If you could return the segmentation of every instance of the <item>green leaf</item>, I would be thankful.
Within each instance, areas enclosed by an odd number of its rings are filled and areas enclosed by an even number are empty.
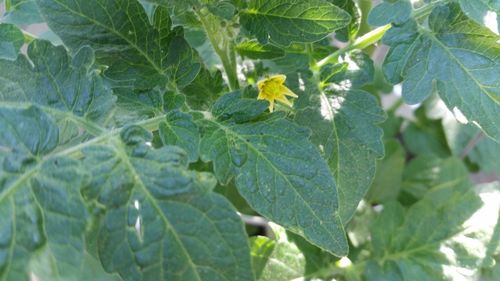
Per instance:
[[[22,32],[14,25],[1,23],[0,26],[0,59],[12,60],[16,59],[20,49],[24,43],[24,36]]]
[[[274,46],[270,44],[262,45],[256,40],[246,40],[236,45],[236,50],[241,56],[246,57],[252,59],[269,59],[278,58],[284,56],[285,54],[284,50],[278,47]]]
[[[22,25],[26,25],[44,22],[44,21],[40,14],[37,6],[34,0],[8,0],[10,3],[10,7],[0,21],[7,23]]]
[[[61,157],[51,158],[41,161],[39,157],[52,151],[57,145],[58,130],[53,120],[39,109],[33,106],[26,109],[12,108],[1,106],[0,111],[0,159],[2,163],[0,174],[0,212],[3,218],[0,223],[0,280],[30,280],[30,269],[29,262],[38,249],[43,248],[47,254],[47,262],[54,269],[50,280],[75,280],[80,271],[85,251],[84,234],[88,216],[78,189],[87,181],[87,175],[76,160]]]
[[[415,155],[434,154],[441,157],[447,157],[451,155],[450,151],[448,147],[441,122],[436,120],[429,120],[425,115],[424,108],[419,108],[415,113],[417,120],[409,124],[403,133],[403,139],[407,150]]]
[[[458,157],[468,157],[470,161],[479,165],[481,171],[488,172],[500,171],[500,144],[487,137],[476,127],[471,124],[466,124],[468,125],[458,123],[453,116],[448,115],[442,119],[442,123],[448,144],[453,154]]]
[[[200,139],[197,125],[193,121],[191,115],[177,111],[171,111],[167,116],[165,122],[160,123],[159,130],[160,137],[164,145],[175,145],[180,147],[187,152],[189,162],[197,162],[199,155],[199,143]]]
[[[487,135],[498,141],[500,140],[500,125],[497,117],[500,113],[499,79],[497,74],[500,68],[500,46],[497,42],[497,35],[469,20],[459,11],[459,7],[454,5],[436,7],[429,18],[431,32],[418,27],[411,21],[400,27],[393,27],[385,35],[384,42],[392,47],[384,62],[384,69],[386,76],[391,83],[395,84],[403,81],[403,96],[408,103],[414,104],[422,101],[430,95],[435,87],[449,109],[457,115],[459,110],[469,121],[477,123]]]
[[[51,29],[58,34],[66,45],[75,50],[85,45],[89,45],[95,49],[97,61],[108,66],[104,74],[117,83],[117,86],[132,86],[143,89],[149,89],[157,86],[164,87],[168,84],[174,84],[179,87],[183,87],[193,80],[200,68],[200,60],[197,55],[184,40],[182,32],[178,29],[171,30],[171,22],[167,9],[162,7],[157,8],[154,15],[153,25],[151,25],[142,5],[136,0],[117,1],[113,0],[95,0],[91,1],[83,0],[36,0]],[[114,13],[112,17],[108,17],[110,13]]]
[[[396,139],[390,139],[385,141],[385,157],[377,162],[377,168],[373,182],[365,198],[370,202],[379,203],[390,200],[396,199],[402,184],[402,179],[406,155],[404,148]]]
[[[35,40],[28,47],[27,56],[21,55],[14,61],[0,59],[0,81],[5,84],[0,89],[0,97],[3,102],[9,102],[19,104],[36,104],[55,117],[60,128],[60,137],[61,143],[65,143],[71,139],[81,135],[80,128],[85,128],[90,134],[99,134],[102,130],[94,123],[105,121],[114,105],[115,100],[109,88],[105,87],[103,81],[93,68],[94,60],[94,54],[91,48],[83,47],[71,58],[63,46],[55,47],[47,41]]]
[[[427,191],[434,186],[442,185],[447,186],[453,185],[459,182],[466,180],[468,176],[468,172],[461,163],[461,162],[454,158],[439,158],[434,154],[418,156],[407,164],[404,170],[403,175],[402,193],[407,195],[412,199],[421,199]]]
[[[368,24],[375,26],[380,26],[391,23],[397,24],[397,25],[405,23],[410,17],[412,10],[412,3],[408,0],[384,0],[384,2],[378,5],[370,11],[368,18]]]
[[[212,104],[223,91],[225,89],[222,74],[220,71],[216,71],[216,72],[212,74],[207,69],[203,68],[200,73],[191,84],[182,89],[182,91],[186,96],[186,101],[189,106],[193,109],[198,109],[205,110],[209,109]]]
[[[402,276],[399,280],[466,280],[478,273],[478,266],[483,260],[487,254],[487,248],[497,221],[500,208],[499,201],[499,192],[476,195],[466,176],[459,181],[444,185],[435,185],[428,190],[422,200],[405,211],[398,203],[386,204],[383,211],[372,226],[372,244],[374,251],[372,260],[378,262],[374,266],[383,267],[386,274]],[[457,159],[454,165],[462,165]],[[366,272],[366,276],[373,276]]]
[[[473,1],[461,0],[457,0],[462,10],[468,17],[472,19],[478,23],[487,27],[493,31],[494,30],[498,32],[500,24],[500,2],[497,0],[479,0]]]
[[[288,0],[251,0],[247,9],[240,11],[240,21],[245,30],[250,34],[256,37],[263,45],[270,41],[283,46],[287,46],[294,42],[313,42],[318,41],[337,30],[348,25],[351,19],[349,14],[325,0],[312,0],[308,1]]]
[[[327,166],[313,145],[309,142],[307,133],[300,127],[274,114],[267,118],[259,121],[237,124],[231,119],[225,121],[204,119],[198,121],[201,128],[202,136],[200,150],[202,160],[213,162],[214,171],[219,181],[227,183],[231,178],[235,178],[237,188],[253,209],[289,230],[301,235],[314,244],[319,246],[338,256],[346,255],[348,250],[345,236],[338,212],[337,194],[334,181]],[[216,116],[225,117],[217,114],[222,111],[213,111]]]
[[[152,149],[139,140],[149,139],[141,133],[141,127],[130,127],[122,132],[122,138],[128,146],[116,140],[110,145],[96,145],[84,149],[84,166],[93,174],[93,181],[82,191],[87,198],[96,200],[106,208],[98,232],[99,257],[106,272],[116,272],[125,280],[253,280],[248,244],[244,230],[235,210],[223,197],[212,192],[215,181],[210,174],[187,171],[187,155],[180,149],[168,146],[158,149]]]
[[[336,31],[335,37],[340,40],[346,42],[354,40],[360,28],[361,18],[361,11],[358,6],[356,2],[352,0],[326,0],[342,9],[350,14],[351,18],[350,23],[346,27]]]
[[[313,133],[311,140],[315,145],[319,146],[322,154],[328,163],[337,183],[339,193],[340,215],[345,224],[352,216],[358,204],[367,191],[375,173],[376,160],[384,155],[384,147],[381,139],[383,131],[375,125],[385,120],[385,114],[374,96],[360,90],[354,90],[339,93],[321,92],[314,89],[315,85],[306,85],[306,92],[300,95],[296,104],[297,112],[294,120],[304,126],[311,128]]]
[[[356,50],[349,53],[339,59],[340,63],[335,65],[329,64],[322,68],[320,74],[321,82],[325,84],[329,83],[333,83],[341,89],[348,90],[352,88],[356,88],[358,89],[367,84],[372,82],[374,78],[375,70],[373,62],[368,55],[360,51]]]
[[[279,241],[272,240],[266,237],[256,237],[251,240],[251,251],[256,280],[263,281],[287,281],[296,279],[304,276],[305,272],[305,266],[306,262],[304,256],[294,244],[287,241],[277,240]]]

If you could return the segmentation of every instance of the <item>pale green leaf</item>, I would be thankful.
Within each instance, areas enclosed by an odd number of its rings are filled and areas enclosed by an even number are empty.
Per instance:
[[[384,63],[384,71],[389,81],[395,84],[402,81],[403,96],[408,103],[413,104],[423,101],[436,89],[444,102],[452,112],[465,116],[469,122],[476,122],[487,135],[498,141],[500,140],[500,125],[498,116],[500,115],[500,99],[498,74],[500,70],[500,46],[497,42],[498,36],[487,29],[466,18],[461,12],[457,5],[449,5],[435,8],[429,19],[431,30],[426,30],[417,27],[413,20],[400,27],[393,27],[385,35],[384,42],[392,47]]]
[[[20,49],[24,43],[24,37],[21,31],[15,26],[11,24],[7,24],[1,23],[0,26],[0,59],[14,60],[16,59]]]
[[[256,37],[261,43],[265,44],[270,41],[280,45],[288,46],[293,42],[313,42],[318,41],[337,30],[346,26],[351,20],[350,15],[346,12],[325,0],[312,0],[308,1],[290,0],[251,0],[246,9],[240,11],[240,21],[242,25],[248,33]]]
[[[180,149],[168,146],[157,149],[151,149],[142,141],[150,139],[150,133],[139,127],[129,127],[121,133],[122,139],[127,145],[116,140],[112,145],[97,145],[84,149],[84,164],[93,176],[93,180],[83,192],[88,199],[94,199],[107,208],[100,224],[97,238],[99,257],[105,271],[118,273],[123,280],[184,280],[188,281],[215,280],[253,280],[248,244],[242,225],[234,209],[223,197],[212,192],[215,181],[209,174],[187,171],[187,155]]]
[[[199,120],[202,136],[200,150],[202,161],[212,161],[215,173],[219,181],[226,183],[233,177],[240,193],[254,210],[291,231],[301,235],[314,244],[338,256],[346,255],[348,250],[345,236],[338,211],[337,194],[335,183],[328,168],[315,147],[308,139],[307,131],[291,122],[281,118],[277,113],[262,120],[244,123],[237,123],[230,117],[235,114],[246,117],[237,121],[254,120],[257,112],[252,112],[250,108],[240,107],[243,112],[235,112],[226,116],[223,110],[213,111],[219,119]],[[260,112],[266,110],[264,105]]]
[[[496,192],[482,193],[478,197],[466,177],[460,180],[433,186],[425,193],[422,200],[418,202],[405,211],[398,203],[386,204],[381,214],[372,226],[373,261],[378,263],[371,266],[384,267],[385,276],[401,276],[400,280],[469,280],[471,276],[478,275],[478,268],[487,254],[488,244],[492,236],[498,218],[500,193]],[[380,280],[368,272],[364,272],[368,280]],[[460,161],[456,160],[453,165],[461,166]]]
[[[66,0],[36,0],[51,29],[59,35],[65,44],[74,50],[88,44],[95,49],[97,61],[108,66],[104,74],[121,86],[135,86],[136,88],[149,89],[157,86],[164,87],[168,84],[175,84],[181,88],[193,80],[200,68],[200,62],[198,56],[185,42],[181,30],[171,30],[171,22],[167,9],[162,7],[156,9],[152,26],[142,5],[136,0],[95,0],[91,1],[83,0],[74,1]]]
[[[278,47],[274,46],[270,44],[262,45],[258,41],[254,40],[246,40],[236,45],[236,49],[239,54],[244,57],[247,57],[251,59],[271,59],[281,57],[285,55],[284,50]]]
[[[462,10],[468,17],[492,30],[496,30],[497,35],[498,34],[500,23],[500,1],[496,0],[473,0],[475,1],[467,0],[457,0]]]
[[[478,165],[481,171],[486,172],[491,172],[500,171],[500,144],[488,138],[477,128],[471,124],[461,124],[452,116],[448,115],[441,119],[448,144],[453,154],[458,157],[468,157],[470,161]]]
[[[358,204],[367,191],[375,173],[376,160],[384,155],[384,147],[381,139],[383,131],[375,125],[385,120],[385,114],[374,97],[367,93],[359,90],[353,90],[342,93],[321,92],[314,89],[315,85],[306,85],[307,91],[300,95],[296,104],[297,110],[295,120],[300,124],[311,128],[313,132],[311,141],[319,147],[323,156],[327,161],[334,176],[338,187],[341,219],[345,223],[351,218]]]
[[[294,244],[287,241],[277,240],[279,241],[272,240],[266,237],[256,237],[251,240],[251,251],[256,280],[263,281],[287,281],[296,279],[304,276],[305,272],[305,267],[306,261],[303,255],[300,251]]]

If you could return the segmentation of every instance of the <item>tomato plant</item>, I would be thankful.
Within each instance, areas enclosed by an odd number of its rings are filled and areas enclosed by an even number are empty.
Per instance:
[[[306,0],[3,0],[0,32],[0,280],[107,280],[242,280],[500,280],[500,183],[500,49],[498,31],[499,0]]]

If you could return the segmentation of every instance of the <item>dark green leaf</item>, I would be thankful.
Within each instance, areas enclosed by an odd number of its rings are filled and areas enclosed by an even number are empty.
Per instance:
[[[382,130],[374,124],[382,122],[385,118],[385,114],[374,97],[367,93],[359,90],[354,90],[343,93],[326,93],[314,89],[315,85],[306,85],[307,92],[300,94],[296,105],[298,109],[295,119],[298,123],[311,128],[313,132],[311,140],[315,144],[320,147],[323,156],[327,161],[335,177],[339,192],[340,214],[343,222],[347,222],[353,214],[358,204],[367,191],[375,172],[376,160],[384,155],[384,149],[382,139]]]
[[[321,82],[325,84],[330,83],[334,83],[341,89],[348,90],[352,88],[359,88],[373,81],[375,71],[373,62],[368,55],[360,51],[354,51],[340,58],[340,63],[335,65],[329,64],[322,68],[320,76]]]
[[[335,36],[339,40],[346,42],[353,40],[356,36],[359,30],[361,21],[361,12],[359,8],[357,3],[353,0],[326,0],[342,9],[350,14],[351,18],[350,23],[346,27],[336,31]]]
[[[98,61],[109,66],[105,73],[110,79],[115,81],[120,86],[133,86],[137,88],[148,89],[158,86],[163,87],[170,83],[182,87],[192,81],[200,69],[200,60],[196,54],[183,39],[182,31],[177,30],[171,31],[171,22],[167,9],[162,7],[156,9],[152,26],[141,4],[136,0],[126,0],[122,1],[110,0],[56,0],[36,0],[42,13],[47,20],[50,28],[55,31],[69,48],[76,49],[88,44],[95,49]]]
[[[1,20],[3,22],[16,24],[21,25],[25,25],[44,22],[44,21],[40,14],[37,6],[34,0],[8,0],[10,3],[10,9],[7,10],[5,14]]]
[[[194,162],[198,160],[199,154],[199,143],[200,139],[197,125],[193,121],[191,115],[177,111],[172,111],[167,116],[165,122],[160,123],[159,131],[161,140],[164,145],[175,145],[184,149],[187,153],[189,162]]]
[[[1,163],[0,178],[0,213],[2,217],[0,224],[0,280],[13,280],[26,281],[30,280],[30,261],[37,250],[43,246],[47,254],[47,261],[53,270],[50,280],[76,280],[81,268],[85,252],[84,233],[87,221],[87,212],[79,192],[80,187],[86,182],[87,175],[76,160],[61,157],[48,159],[42,162],[39,157],[52,151],[57,144],[58,129],[54,122],[44,113],[36,107],[30,107],[26,109],[0,107],[0,159]]]
[[[21,104],[36,104],[55,117],[60,128],[60,139],[62,144],[82,134],[81,127],[91,134],[97,134],[101,132],[95,122],[103,122],[110,112],[114,104],[115,99],[100,77],[93,68],[94,58],[94,52],[88,47],[83,47],[71,58],[62,46],[55,47],[46,41],[35,40],[28,47],[28,56],[21,55],[14,61],[0,60],[0,81],[5,84],[0,89],[0,98],[5,102],[12,102]]]
[[[240,21],[243,27],[252,35],[256,37],[261,43],[265,44],[270,41],[280,45],[287,46],[294,42],[312,42],[320,40],[336,30],[346,26],[351,20],[349,14],[325,0],[312,0],[308,1],[290,0],[251,0],[247,9],[240,11]]]
[[[436,120],[429,120],[425,115],[423,108],[419,108],[415,113],[417,118],[416,122],[409,124],[403,133],[404,144],[408,151],[415,155],[434,154],[441,157],[447,157],[451,155],[446,140],[441,122]]]
[[[205,110],[209,109],[212,104],[223,91],[224,89],[224,82],[221,71],[217,71],[212,74],[206,69],[203,67],[200,73],[191,84],[182,89],[182,91],[186,96],[186,100],[189,106],[193,109],[198,109]]]
[[[397,197],[401,187],[406,155],[403,147],[398,140],[390,139],[385,141],[385,157],[377,162],[377,170],[372,184],[365,198],[370,202],[379,203],[390,200],[395,200]]]
[[[410,0],[384,0],[384,2],[378,5],[369,13],[368,20],[368,24],[375,26],[380,26],[391,23],[398,24],[398,25],[406,22],[410,17],[412,10],[412,6]]]
[[[93,180],[84,191],[86,198],[94,198],[107,208],[98,233],[99,256],[103,266],[107,272],[116,272],[125,280],[246,280],[253,280],[248,244],[242,225],[233,207],[221,196],[210,191],[216,183],[211,175],[187,171],[187,156],[181,149],[167,146],[155,151],[143,143],[125,147],[123,144],[117,143],[113,146],[107,145],[92,146],[84,150],[86,168],[93,174]]]
[[[384,41],[392,47],[384,63],[384,71],[389,81],[395,84],[403,81],[403,96],[408,103],[414,104],[422,101],[430,95],[435,87],[449,109],[456,114],[460,111],[469,121],[477,123],[486,134],[498,141],[500,140],[500,125],[499,121],[500,109],[499,83],[498,74],[500,70],[500,45],[496,43],[498,36],[487,29],[467,19],[461,12],[457,5],[436,7],[428,20],[432,31],[425,30],[416,26],[415,22],[411,21],[401,27],[393,27],[385,34]]]
[[[427,190],[435,186],[441,185],[445,186],[454,185],[458,182],[466,180],[468,176],[467,171],[460,161],[454,158],[449,158],[445,159],[439,158],[434,155],[424,155],[416,158],[407,164],[403,173],[403,180],[402,191],[405,196],[411,196],[407,199],[419,199],[423,197]]]
[[[202,128],[202,137],[200,151],[202,160],[213,162],[215,174],[220,181],[227,183],[231,178],[235,178],[238,191],[256,211],[288,229],[303,236],[313,243],[339,256],[347,254],[347,246],[343,229],[338,212],[337,196],[335,184],[328,168],[315,148],[309,141],[305,130],[288,121],[272,115],[271,118],[252,123],[235,124],[230,121],[200,120],[199,123]]]
[[[24,43],[24,37],[22,32],[14,25],[1,23],[0,26],[0,59],[15,60],[17,57],[20,49]]]

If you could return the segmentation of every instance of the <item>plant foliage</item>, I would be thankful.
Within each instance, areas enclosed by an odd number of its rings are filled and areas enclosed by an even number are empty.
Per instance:
[[[500,9],[498,0],[385,0],[373,8],[368,1],[310,0],[33,0],[27,1],[3,0],[0,26],[0,281],[57,280],[73,281],[198,280],[284,281],[289,280],[500,280],[500,242],[500,50],[497,21]],[[268,83],[266,95],[259,95],[258,81],[286,75],[286,86]],[[396,84],[402,90],[402,98],[391,107],[384,104],[387,94]],[[419,104],[410,119],[396,113],[403,103]],[[470,173],[485,173],[494,179],[478,185]],[[47,26],[42,34],[31,35],[31,23]],[[379,53],[389,49],[383,60]]]

